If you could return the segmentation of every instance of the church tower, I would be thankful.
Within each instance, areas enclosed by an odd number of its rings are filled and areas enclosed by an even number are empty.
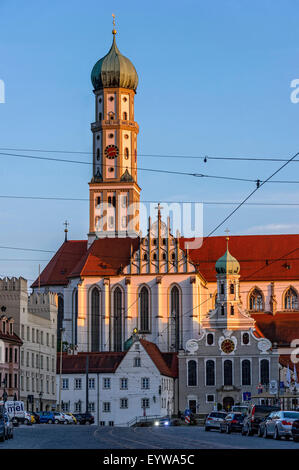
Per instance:
[[[139,234],[139,211],[140,189],[137,183],[137,135],[140,129],[134,119],[134,100],[138,83],[138,76],[134,66],[131,61],[120,53],[116,44],[116,30],[112,29],[113,41],[108,54],[99,60],[93,68],[91,75],[95,98],[95,122],[91,124],[91,128],[93,136],[93,175],[89,184],[90,192],[90,224],[88,237],[89,245],[97,238],[109,236],[113,237]]]

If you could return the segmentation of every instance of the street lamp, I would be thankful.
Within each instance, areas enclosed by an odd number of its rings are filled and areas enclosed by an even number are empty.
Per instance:
[[[42,397],[43,393],[41,390],[39,393],[40,407],[40,411],[42,411]]]
[[[65,330],[64,328],[60,328],[61,335],[60,336],[61,343],[60,344],[60,372],[59,389],[59,407],[58,411],[61,411],[61,397],[62,379],[62,353],[63,337],[63,333]]]

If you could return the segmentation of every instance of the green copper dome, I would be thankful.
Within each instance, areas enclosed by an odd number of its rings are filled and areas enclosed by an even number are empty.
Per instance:
[[[227,249],[224,255],[218,259],[215,265],[216,272],[219,274],[238,274],[240,271],[240,265],[236,258],[233,257],[230,253],[227,245]]]
[[[138,76],[135,68],[131,61],[120,53],[117,47],[115,37],[116,31],[113,29],[113,42],[108,54],[99,60],[93,67],[91,75],[91,80],[95,90],[107,87],[119,87],[131,89],[136,91],[138,83]]]

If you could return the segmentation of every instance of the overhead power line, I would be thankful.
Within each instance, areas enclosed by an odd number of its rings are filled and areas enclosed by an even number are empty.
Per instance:
[[[252,191],[250,193],[230,214],[226,217],[208,234],[206,238],[210,237],[210,236],[218,230],[226,221],[232,217],[232,215],[236,213],[246,202],[249,199],[266,183],[271,179],[284,168],[299,155],[299,152],[298,152],[293,156],[273,173],[264,181],[257,185],[257,187]]]
[[[199,156],[194,155],[156,154],[148,154],[138,153],[138,155],[142,157],[161,158],[168,158],[189,159],[210,160],[220,160],[243,161],[250,161],[273,162],[286,162],[289,160],[287,158],[259,157],[243,157],[221,156],[203,155]],[[11,151],[34,152],[46,153],[67,154],[93,155],[93,152],[89,151],[81,151],[63,150],[59,149],[55,150],[48,149],[14,148],[0,147],[0,151]],[[299,162],[299,160],[294,160],[294,162]]]
[[[137,171],[144,171],[158,173],[178,175],[185,176],[189,176],[199,178],[221,179],[222,180],[237,181],[254,183],[258,186],[268,181],[269,180],[264,181],[259,179],[242,178],[236,177],[204,174],[202,173],[167,170],[152,168],[146,168],[138,167]],[[26,158],[30,159],[47,161],[64,163],[79,164],[90,165],[94,165],[93,162],[85,162],[74,160],[44,157],[31,155],[15,154],[0,152],[0,156],[5,156],[21,158]],[[290,184],[299,184],[298,180],[293,181],[291,180],[284,181],[280,180],[270,181],[271,183]],[[119,165],[115,165],[115,167],[120,167]]]
[[[192,204],[215,205],[238,205],[240,202],[232,201],[199,201],[174,201],[176,200],[165,201],[162,197],[158,200],[143,200],[139,202],[147,204],[153,203],[155,204],[159,202],[163,201],[164,204],[175,204],[173,203],[182,204]],[[89,198],[73,198],[49,196],[50,197],[42,196],[30,196],[4,195],[0,195],[0,200],[1,198],[8,199],[13,199],[36,200],[74,201],[85,202],[89,202]],[[251,203],[245,203],[245,205],[254,206],[283,206],[298,207],[299,203],[289,203],[257,202]]]

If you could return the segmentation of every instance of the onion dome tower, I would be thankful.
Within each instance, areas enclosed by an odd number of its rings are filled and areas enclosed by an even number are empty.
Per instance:
[[[96,62],[92,70],[91,79],[94,88],[95,102],[95,121],[91,125],[93,136],[93,174],[90,184],[90,224],[88,237],[90,245],[94,239],[107,236],[120,236],[139,233],[139,212],[140,188],[137,183],[137,135],[140,129],[134,118],[134,100],[138,83],[138,76],[135,68],[131,61],[119,52],[116,42],[116,30],[112,29],[113,39],[111,47],[108,53]]]
[[[240,265],[236,258],[233,257],[229,251],[228,247],[229,237],[226,237],[227,246],[225,254],[218,259],[215,265],[217,281],[217,303],[221,305],[221,316],[234,316],[239,302],[239,279]]]

